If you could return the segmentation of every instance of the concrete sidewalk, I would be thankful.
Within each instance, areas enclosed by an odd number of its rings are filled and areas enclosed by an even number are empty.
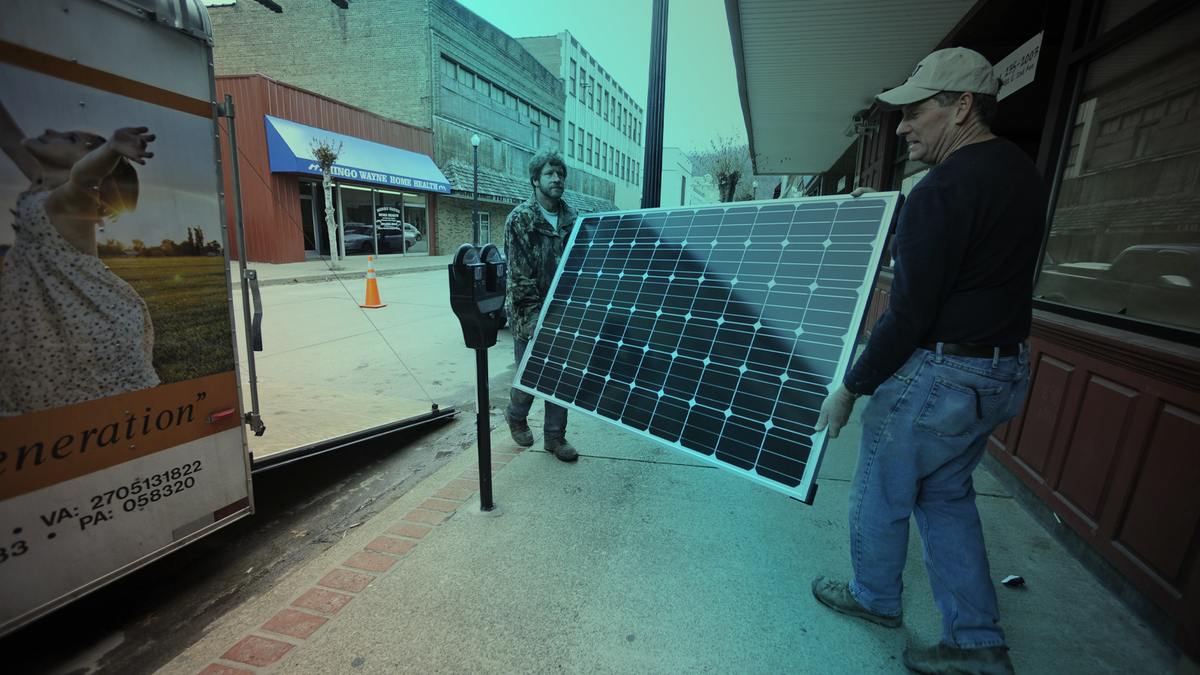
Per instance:
[[[477,450],[469,448],[370,522],[348,532],[318,560],[211,626],[206,637],[159,671],[163,675],[474,673],[664,673],[905,673],[899,657],[906,646],[931,644],[940,636],[940,616],[932,601],[917,534],[911,536],[903,628],[888,629],[831,612],[812,599],[809,582],[816,574],[849,577],[846,501],[860,430],[856,416],[826,454],[815,502],[811,507],[598,420],[573,412],[568,434],[583,455],[576,464],[563,464],[536,445],[524,451],[512,444],[493,407],[492,465],[497,511],[485,515],[479,509]],[[1012,656],[1018,673],[1173,673],[1177,652],[1140,621],[1040,527],[982,467],[976,473],[978,499]],[[1007,588],[997,582],[1010,573],[1025,577],[1025,588]],[[537,436],[541,418],[531,418]]]
[[[260,286],[329,281],[340,279],[362,279],[366,276],[368,264],[367,256],[356,255],[334,263],[326,259],[310,260],[304,262],[277,264],[249,262],[247,267],[257,272]],[[453,254],[433,256],[421,254],[393,254],[374,257],[374,264],[377,277],[438,269],[445,271],[454,258]],[[238,263],[235,259],[232,263],[234,286],[239,285]]]

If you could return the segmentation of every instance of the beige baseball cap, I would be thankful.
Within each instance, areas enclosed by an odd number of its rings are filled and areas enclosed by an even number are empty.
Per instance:
[[[921,61],[905,83],[900,86],[877,95],[876,99],[885,107],[894,108],[922,101],[943,91],[964,92],[993,95],[998,94],[1000,81],[994,72],[992,64],[978,52],[966,48],[956,47],[934,52]]]

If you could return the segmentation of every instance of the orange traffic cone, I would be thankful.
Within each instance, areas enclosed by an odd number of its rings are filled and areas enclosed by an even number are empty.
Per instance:
[[[387,303],[381,303],[377,284],[373,262],[373,256],[368,256],[368,263],[367,282],[365,304],[360,304],[360,307],[367,308],[378,308],[385,307]]]

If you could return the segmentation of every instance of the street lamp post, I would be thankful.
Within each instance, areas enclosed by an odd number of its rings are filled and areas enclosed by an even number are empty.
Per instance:
[[[474,153],[474,177],[473,200],[473,246],[480,247],[481,239],[480,225],[478,217],[478,147],[481,140],[477,134],[472,136],[471,141]]]

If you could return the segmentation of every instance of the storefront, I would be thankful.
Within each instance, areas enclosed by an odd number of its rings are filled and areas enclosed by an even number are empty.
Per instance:
[[[1002,98],[994,130],[1024,149],[1041,171],[1051,195],[1041,270],[1036,281],[1030,356],[1033,373],[1029,395],[1018,417],[994,432],[985,463],[1081,561],[1192,660],[1200,660],[1200,410],[1200,40],[1200,4],[1192,0],[981,0],[973,4],[917,3],[865,14],[848,12],[844,25],[821,25],[827,40],[859,44],[836,66],[797,69],[795,78],[766,78],[760,90],[747,75],[781,62],[822,64],[803,30],[818,7],[799,7],[790,19],[773,14],[768,25],[750,4],[729,0],[740,79],[747,84],[743,102],[754,151],[769,148],[778,156],[755,155],[760,173],[819,174],[823,180],[806,183],[846,193],[858,186],[905,191],[919,180],[925,167],[907,161],[907,150],[894,134],[900,118],[871,104],[875,93],[903,82],[914,63],[934,49],[956,46],[973,48],[1011,74],[1026,70],[1023,85]],[[887,307],[891,275],[884,269],[876,289],[868,325]],[[824,91],[821,116],[838,107],[845,114],[826,123],[796,98]],[[893,21],[921,16],[923,35],[889,29]],[[790,22],[798,27],[783,42],[766,40],[762,31]],[[772,100],[790,108],[793,125],[774,128]],[[806,167],[787,161],[794,157],[819,158]],[[837,77],[842,88],[831,87],[822,77]]]
[[[433,253],[437,224],[435,194],[449,194],[450,185],[433,161],[433,131],[408,125],[257,75],[217,77],[218,96],[233,95],[237,116],[243,210],[249,261],[283,263],[330,257],[332,249],[343,255],[428,255]],[[312,153],[317,143],[325,143],[339,155],[330,169],[332,182],[328,203],[322,183],[322,172]],[[336,226],[332,247],[327,217],[330,213]]]

